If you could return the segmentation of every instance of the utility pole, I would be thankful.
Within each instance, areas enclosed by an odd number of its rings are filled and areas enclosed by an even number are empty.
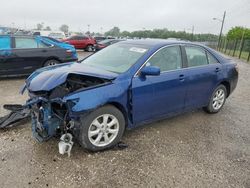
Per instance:
[[[217,48],[218,50],[221,40],[222,33],[224,24],[226,13],[226,11],[224,11],[222,22],[221,27],[219,38],[218,45],[217,44]]]
[[[241,48],[243,41],[246,29],[243,27],[243,31],[240,44],[240,48]]]
[[[90,24],[86,25],[88,26],[88,31],[90,34]]]
[[[192,26],[192,41],[194,41],[194,26]]]

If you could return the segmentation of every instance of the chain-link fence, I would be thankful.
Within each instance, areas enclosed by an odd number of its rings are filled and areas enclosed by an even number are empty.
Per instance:
[[[219,51],[223,53],[228,55],[237,57],[245,60],[250,61],[250,39],[236,40],[229,40],[225,38],[223,39],[222,39],[217,49]]]

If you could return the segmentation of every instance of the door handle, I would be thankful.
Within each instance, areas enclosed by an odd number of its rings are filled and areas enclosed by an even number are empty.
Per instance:
[[[180,81],[184,81],[185,79],[184,80],[184,75],[182,73],[180,76],[179,74],[179,79]]]
[[[218,67],[216,67],[215,72],[219,72],[221,69]]]
[[[47,50],[43,49],[42,52],[47,52]]]

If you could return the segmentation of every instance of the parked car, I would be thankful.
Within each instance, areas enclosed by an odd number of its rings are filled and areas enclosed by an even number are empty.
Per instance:
[[[101,41],[94,45],[95,49],[95,51],[98,51],[112,44],[114,44],[118,42],[124,41],[125,40],[117,39],[108,39]]]
[[[72,36],[61,41],[68,43],[72,45],[77,49],[83,49],[89,52],[92,52],[94,49],[94,44],[96,44],[95,38],[94,40],[92,37],[77,35],[76,36]]]
[[[64,33],[65,32],[59,31],[48,31],[38,30],[34,30],[32,34],[35,36],[41,36],[50,37],[56,39],[61,40],[67,37],[66,36]]]
[[[90,56],[78,63],[57,65],[52,67],[40,69],[35,72],[27,79],[22,91],[28,90],[30,98],[26,104],[32,111],[32,128],[34,137],[40,141],[46,140],[57,134],[72,133],[81,145],[88,150],[97,151],[112,147],[119,142],[125,130],[137,127],[143,124],[165,118],[197,108],[204,108],[207,113],[216,113],[221,110],[226,100],[236,87],[238,78],[238,68],[236,63],[223,57],[215,51],[207,47],[187,42],[160,40],[139,40],[137,41],[123,41],[110,46]]]
[[[75,61],[78,59],[76,51],[74,47],[68,44],[60,42],[56,42],[44,37],[36,36],[28,36],[6,35],[0,35],[0,77],[12,76],[23,75],[28,75],[37,69],[46,66],[53,65],[65,62]]]
[[[94,38],[98,44],[98,42],[108,39],[106,38],[108,37],[102,36],[95,36]]]
[[[47,36],[55,39],[61,40],[67,37],[65,36],[64,32],[57,31],[53,31]]]

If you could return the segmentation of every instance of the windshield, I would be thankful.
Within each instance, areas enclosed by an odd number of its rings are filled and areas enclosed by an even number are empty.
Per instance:
[[[117,43],[108,47],[103,49],[97,53],[92,55],[83,61],[81,62],[91,66],[109,71],[117,73],[122,73],[128,70],[132,65],[136,63],[137,60],[145,54],[148,49],[143,46],[128,44]]]

